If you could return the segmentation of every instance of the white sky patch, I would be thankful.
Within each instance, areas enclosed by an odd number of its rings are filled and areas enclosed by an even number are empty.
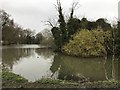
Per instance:
[[[57,14],[57,12],[54,6],[55,3],[56,5],[56,0],[0,0],[0,8],[3,9],[14,18],[15,22],[19,24],[20,25],[25,28],[29,28],[38,32],[48,27],[41,21],[46,21],[50,19],[48,18],[55,18]],[[86,17],[90,20],[95,20],[99,18],[107,18],[108,20],[112,20],[116,18],[118,18],[118,4],[119,0],[65,0],[61,0],[62,6],[64,10],[62,11],[66,14],[69,14],[71,6],[73,2],[74,1],[79,1],[80,6],[79,9],[76,10],[75,15],[79,18]]]

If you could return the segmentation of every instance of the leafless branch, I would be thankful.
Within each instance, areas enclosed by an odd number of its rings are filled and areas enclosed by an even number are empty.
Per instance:
[[[72,5],[70,16],[70,18],[73,18],[74,11],[78,8],[80,7],[78,7],[79,3],[77,0],[77,2],[73,2]]]

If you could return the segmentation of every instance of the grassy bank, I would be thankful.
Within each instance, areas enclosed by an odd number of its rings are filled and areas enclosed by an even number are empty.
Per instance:
[[[77,83],[72,81],[60,80],[46,79],[42,79],[35,82],[27,82],[29,81],[19,75],[17,75],[9,71],[5,70],[2,72],[2,82],[3,80],[2,85],[2,87],[5,88],[117,88],[119,87],[120,89],[120,82],[114,80],[106,81],[91,82]]]

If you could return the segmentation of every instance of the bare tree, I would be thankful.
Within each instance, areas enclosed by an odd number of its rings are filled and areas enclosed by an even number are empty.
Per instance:
[[[51,27],[52,27],[52,28],[57,26],[57,21],[53,18],[49,18],[49,20],[48,21],[44,21],[45,23],[45,25],[47,25]]]
[[[77,1],[78,2],[73,2],[72,5],[70,16],[70,18],[73,18],[74,12],[77,8],[79,8],[78,4],[79,6],[79,2]]]

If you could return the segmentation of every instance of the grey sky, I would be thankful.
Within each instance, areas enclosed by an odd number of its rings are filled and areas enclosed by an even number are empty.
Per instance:
[[[57,12],[53,4],[56,4],[56,0],[0,0],[0,8],[4,9],[7,12],[14,18],[15,22],[19,24],[20,25],[25,28],[29,28],[38,32],[42,30],[47,27],[42,21],[46,21],[50,18],[56,18],[56,12]],[[109,19],[107,20],[112,20],[118,17],[118,4],[119,0],[76,0],[79,1],[80,6],[79,9],[77,9],[75,13],[77,17],[81,19],[82,17],[86,17],[90,20],[95,20],[102,17],[105,18]],[[66,13],[67,15],[70,10],[71,5],[74,0],[61,0],[62,6],[64,9],[63,13],[64,11],[65,15]]]
[[[120,21],[120,2],[119,0],[118,9],[118,18]]]

